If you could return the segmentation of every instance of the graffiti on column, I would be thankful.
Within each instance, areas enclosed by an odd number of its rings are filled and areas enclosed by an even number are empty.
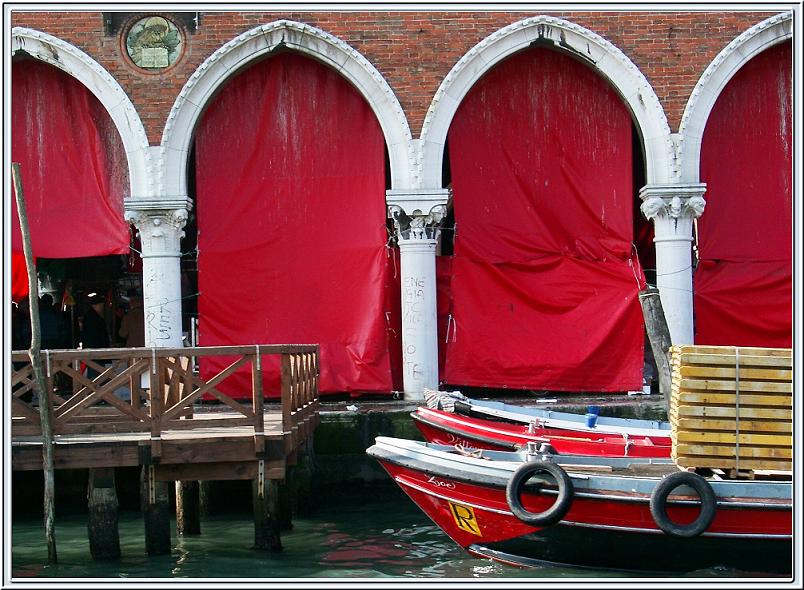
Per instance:
[[[157,302],[146,302],[146,325],[151,341],[170,340],[171,324],[171,311],[168,304],[169,300],[162,296]],[[145,280],[145,286],[144,290],[147,294],[150,288],[164,281],[163,273],[156,271],[150,272]]]
[[[419,334],[424,318],[424,307],[426,279],[420,276],[409,276],[404,278],[403,291],[403,303],[402,307],[405,311],[403,318],[403,328],[406,344],[404,350],[404,372],[415,381],[421,381],[425,380],[424,368],[416,361],[417,343]]]

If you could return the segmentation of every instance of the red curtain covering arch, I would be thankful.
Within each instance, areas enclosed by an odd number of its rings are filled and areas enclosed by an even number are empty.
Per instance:
[[[449,290],[451,322],[446,350],[445,379],[449,384],[568,391],[623,391],[641,387],[644,338],[638,292],[644,280],[633,246],[632,121],[624,103],[608,84],[578,60],[548,49],[533,49],[515,55],[495,67],[472,88],[457,111],[448,134],[453,186],[456,235]]]
[[[27,273],[27,266],[24,255],[25,254],[11,251],[11,267],[12,271],[11,276],[12,301],[16,303],[29,295],[29,285]]]
[[[76,79],[54,67],[34,59],[22,59],[12,61],[12,160],[20,165],[33,251],[36,257],[69,258],[129,253],[129,231],[123,215],[123,198],[128,182],[128,168],[123,144],[109,115],[98,99]],[[12,198],[12,251],[22,253],[22,246],[16,203]]]
[[[351,392],[389,393],[393,388],[389,349],[395,318],[384,312],[394,297],[386,287],[394,282],[394,259],[386,251],[384,138],[379,124],[368,103],[342,76],[311,58],[286,51],[254,65],[231,79],[203,114],[196,135],[199,295],[199,333],[201,345],[317,343],[321,346],[319,387],[322,393]],[[279,395],[278,360],[266,358],[266,396]],[[235,396],[251,395],[250,373],[243,371],[223,390]],[[225,366],[206,362],[202,369],[208,373]]]
[[[792,44],[787,41],[764,51],[744,65],[728,83],[717,100],[706,125],[701,150],[701,181],[707,184],[705,212],[698,221],[700,262],[694,274],[696,344],[779,347],[790,347],[792,340],[792,79]]]

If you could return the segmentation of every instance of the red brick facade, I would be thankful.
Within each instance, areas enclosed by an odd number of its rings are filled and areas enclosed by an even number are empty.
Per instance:
[[[457,61],[477,43],[500,28],[535,15],[546,14],[570,21],[600,35],[624,52],[646,76],[662,104],[672,131],[676,131],[691,91],[708,64],[728,43],[744,31],[778,12],[738,12],[732,11],[700,12],[493,12],[473,11],[348,12],[344,11],[301,12],[200,12],[200,28],[195,32],[186,32],[185,52],[176,65],[159,74],[144,73],[125,58],[121,39],[130,23],[149,13],[135,14],[111,36],[105,36],[102,12],[12,12],[12,25],[36,29],[62,39],[82,49],[110,72],[129,95],[143,122],[151,145],[159,144],[166,118],[182,86],[200,64],[219,47],[236,36],[259,25],[282,19],[310,24],[343,40],[367,58],[386,79],[401,103],[415,138],[419,134],[425,114],[440,83]]]

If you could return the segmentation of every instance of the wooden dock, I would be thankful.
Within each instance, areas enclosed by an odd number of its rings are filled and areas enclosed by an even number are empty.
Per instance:
[[[43,470],[42,412],[50,412],[55,469],[90,469],[90,488],[95,474],[107,482],[115,467],[142,466],[145,505],[157,505],[160,482],[187,482],[240,479],[255,481],[255,545],[278,546],[278,533],[272,523],[277,521],[275,491],[301,453],[311,450],[313,432],[318,424],[318,345],[254,345],[168,349],[154,348],[130,348],[41,351],[41,356],[52,405],[40,408],[34,396],[33,368],[27,352],[13,352],[11,458],[12,470]],[[279,392],[263,392],[263,359],[270,356],[281,373]],[[210,361],[224,368],[202,377],[197,366]],[[234,396],[235,383],[250,383],[250,391]],[[163,541],[158,549],[148,553],[165,553]],[[260,522],[259,511],[269,522]]]

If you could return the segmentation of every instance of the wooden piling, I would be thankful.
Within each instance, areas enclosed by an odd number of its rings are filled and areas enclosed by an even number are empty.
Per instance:
[[[285,479],[280,482],[278,486],[279,500],[279,511],[278,515],[280,531],[288,531],[293,529],[292,518],[297,511],[295,504],[295,500],[297,496],[296,489],[295,466],[287,467]]]
[[[201,511],[199,481],[175,481],[176,501],[176,526],[178,535],[197,535],[201,534],[200,518]]]
[[[264,468],[260,468],[258,477],[252,481],[252,488],[255,534],[254,549],[275,552],[282,550],[280,535],[279,498],[278,480],[265,479]]]
[[[171,551],[169,489],[167,482],[156,481],[154,475],[154,464],[147,464],[142,467],[141,503],[145,527],[145,535],[146,551],[148,555],[168,555]]]
[[[118,513],[118,501],[116,493],[114,468],[90,468],[88,486],[88,532],[91,557],[96,561],[120,559],[121,554],[119,536]]]
[[[670,348],[672,344],[670,333],[663,310],[658,287],[648,286],[638,294],[642,308],[645,325],[659,376],[660,392],[664,395],[665,407],[669,412],[672,383],[671,372]]]
[[[200,516],[207,516],[211,513],[212,493],[211,487],[213,483],[212,481],[202,480],[198,482],[199,484],[199,510]]]
[[[12,163],[12,174],[24,253],[27,269],[27,275],[29,286],[29,309],[31,321],[31,342],[29,351],[35,382],[34,392],[39,398],[40,420],[42,432],[43,465],[44,469],[44,519],[49,563],[53,564],[57,563],[57,556],[55,536],[55,497],[53,424],[51,390],[46,386],[40,351],[41,336],[38,307],[39,303],[37,273],[32,247],[19,163]]]
[[[313,436],[309,436],[306,440],[300,452],[299,462],[296,467],[294,475],[296,479],[294,507],[296,512],[303,515],[308,515],[313,514],[316,504],[313,494],[313,482],[316,476],[315,472],[316,466],[315,462],[314,443]]]

